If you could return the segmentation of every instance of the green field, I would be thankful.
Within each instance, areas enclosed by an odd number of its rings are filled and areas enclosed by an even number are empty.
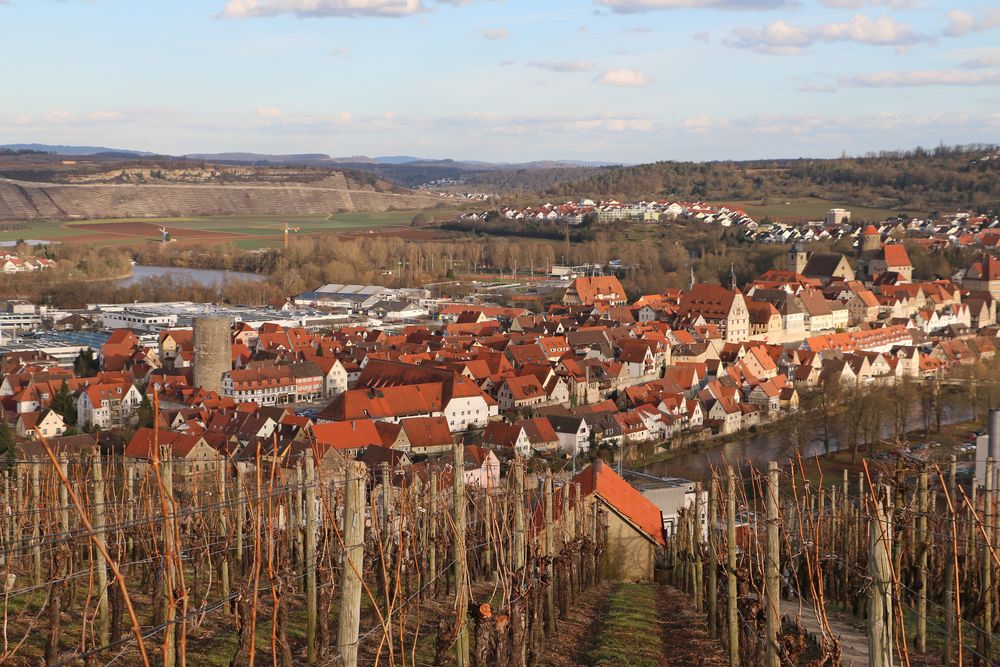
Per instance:
[[[717,202],[716,203],[742,208],[758,222],[765,219],[794,221],[807,220],[823,220],[828,210],[832,208],[842,208],[852,211],[852,221],[880,221],[901,213],[918,216],[927,212],[911,209],[892,209],[858,206],[843,202],[838,202],[816,198],[799,198],[785,199],[773,197],[763,206],[761,200]]]
[[[26,229],[0,231],[0,241],[16,241],[22,239],[65,241],[111,245],[158,241],[156,227],[163,226],[170,230],[190,230],[216,233],[219,237],[205,237],[208,243],[231,241],[238,247],[248,249],[279,246],[282,242],[282,227],[285,223],[300,230],[291,234],[314,234],[330,232],[344,232],[391,227],[408,226],[418,211],[386,211],[378,212],[338,213],[325,216],[226,216],[159,218],[133,218],[78,220],[65,222],[47,221],[29,222]],[[454,211],[434,210],[432,214],[440,217],[454,215]],[[175,232],[174,237],[179,241],[194,240]],[[143,224],[142,230],[135,227],[136,223]],[[233,235],[229,240],[224,235]]]

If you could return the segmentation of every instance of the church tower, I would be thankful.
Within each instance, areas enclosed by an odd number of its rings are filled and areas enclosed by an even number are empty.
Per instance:
[[[881,236],[878,230],[872,225],[868,225],[864,230],[862,244],[862,254],[878,252],[882,246]]]
[[[808,261],[808,255],[800,238],[795,243],[789,255],[788,267],[791,272],[801,274],[804,270]]]

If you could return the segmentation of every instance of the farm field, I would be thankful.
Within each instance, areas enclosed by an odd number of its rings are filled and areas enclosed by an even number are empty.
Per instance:
[[[354,233],[372,230],[403,237],[422,234],[422,230],[410,229],[410,223],[417,211],[388,211],[368,213],[340,213],[327,216],[221,216],[201,217],[82,220],[63,222],[46,221],[29,223],[26,229],[0,231],[0,241],[15,241],[21,239],[53,240],[63,243],[96,243],[102,245],[151,242],[160,241],[160,227],[167,229],[172,239],[179,242],[203,240],[213,243],[233,242],[237,247],[248,249],[280,246],[283,242],[282,226],[286,223],[300,230],[291,233],[293,237],[331,233]],[[451,211],[435,211],[436,216],[454,215]]]
[[[919,215],[926,212],[912,209],[891,209],[872,207],[856,206],[848,203],[832,201],[814,197],[785,199],[773,196],[767,205],[762,205],[760,200],[714,202],[720,204],[725,204],[742,208],[758,222],[768,218],[781,221],[796,222],[806,220],[822,220],[830,208],[844,208],[852,212],[852,219],[856,221],[880,221],[900,213]]]

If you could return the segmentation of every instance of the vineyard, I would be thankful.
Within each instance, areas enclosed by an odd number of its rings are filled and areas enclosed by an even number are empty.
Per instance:
[[[149,461],[86,453],[55,452],[43,441],[45,457],[11,461],[4,472],[0,564],[6,575],[2,604],[0,665],[178,665],[533,664],[579,594],[599,582],[606,534],[603,508],[581,502],[579,485],[565,485],[554,493],[551,475],[540,478],[538,488],[526,489],[523,464],[514,464],[506,484],[484,489],[464,482],[463,448],[456,446],[450,468],[405,480],[385,467],[373,476],[362,463],[348,463],[335,470],[315,467],[311,447],[281,461],[261,449],[248,465],[225,458],[173,461],[169,447],[151,444]]]
[[[0,565],[4,570],[0,663],[7,665],[413,665],[538,665],[580,603],[608,594],[606,560],[623,558],[609,542],[607,509],[572,480],[556,487],[551,472],[528,479],[524,462],[516,459],[505,478],[481,487],[464,481],[464,447],[456,446],[447,466],[406,472],[351,463],[318,466],[308,443],[280,457],[262,447],[250,461],[227,458],[173,459],[171,448],[151,443],[148,459],[53,450],[43,441],[45,456],[12,460],[3,472]],[[997,469],[989,461],[980,490],[957,484],[957,465],[899,464],[894,472],[824,481],[819,464],[790,461],[787,468],[720,470],[682,513],[656,557],[656,578],[684,592],[734,666],[784,666],[996,664],[1000,650],[993,638],[998,624]],[[614,588],[592,654],[602,664],[625,664],[632,651],[643,651],[642,664],[672,664],[670,634],[659,645],[657,622],[674,622],[655,606],[660,587]]]
[[[997,553],[997,469],[988,461],[982,486],[967,491],[957,483],[955,457],[946,469],[921,463],[900,464],[890,476],[873,475],[866,466],[858,479],[824,480],[818,463],[792,461],[782,470],[773,462],[765,473],[751,467],[745,477],[731,467],[714,475],[704,491],[699,490],[668,542],[666,575],[674,585],[688,593],[707,619],[709,632],[727,647],[731,666],[826,665],[993,665],[1000,659],[1000,648],[996,641],[1000,560]]]

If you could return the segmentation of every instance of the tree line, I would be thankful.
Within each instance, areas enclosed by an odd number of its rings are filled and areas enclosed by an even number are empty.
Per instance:
[[[996,208],[1000,203],[1000,159],[985,159],[999,149],[994,145],[973,145],[889,152],[831,159],[811,159],[697,162],[665,161],[625,167],[511,171],[467,176],[465,181],[486,187],[495,186],[511,192],[533,192],[545,197],[561,199],[614,197],[618,199],[669,198],[705,200],[737,200],[760,199],[770,196],[795,197],[816,197],[882,207],[906,206],[931,210],[954,207]]]

